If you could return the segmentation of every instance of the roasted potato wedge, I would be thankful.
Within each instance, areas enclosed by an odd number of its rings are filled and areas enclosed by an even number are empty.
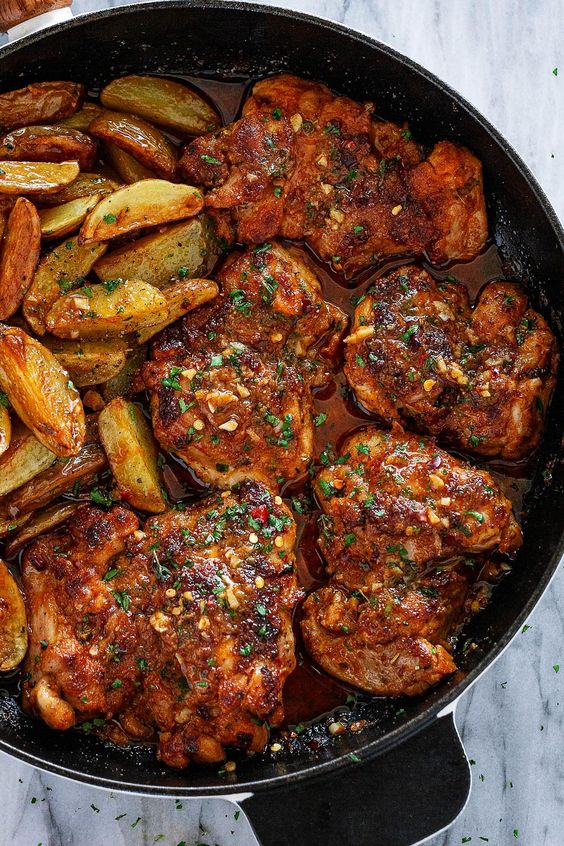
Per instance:
[[[58,206],[42,210],[39,214],[41,223],[41,236],[45,239],[50,239],[63,237],[76,231],[89,213],[105,195],[103,192],[88,196],[80,197]]]
[[[0,386],[6,394],[18,416],[31,430],[42,444],[58,456],[76,455],[83,446],[85,435],[85,419],[83,406],[77,390],[69,380],[68,375],[51,352],[38,341],[19,328],[2,325],[0,329]]]
[[[214,299],[220,291],[214,280],[206,279],[183,279],[172,284],[163,289],[162,292],[166,299],[167,307],[167,315],[160,324],[151,327],[147,326],[137,332],[137,341],[142,344],[146,342],[153,336],[188,312]]]
[[[61,163],[27,162],[15,162],[1,161],[0,166],[0,193],[11,194],[24,194],[53,193],[72,183],[77,177],[80,170],[78,162],[72,161]]]
[[[89,130],[94,136],[110,143],[127,152],[145,167],[150,169],[159,177],[167,180],[175,177],[177,159],[176,152],[173,146],[161,132],[138,116],[107,111],[92,121]]]
[[[166,504],[162,493],[157,462],[157,450],[151,430],[140,409],[132,402],[120,397],[113,400],[99,413],[99,433],[115,479],[123,499],[135,507],[153,513],[165,511]]]
[[[72,115],[57,122],[57,125],[79,130],[81,132],[88,132],[89,126],[93,119],[97,117],[106,110],[96,103],[90,102],[84,102],[81,109]]]
[[[4,538],[9,535],[15,532],[31,519],[32,515],[29,513],[24,515],[21,514],[16,517],[9,516],[0,516],[0,538]]]
[[[100,195],[105,196],[111,193],[119,187],[119,183],[99,173],[93,173],[82,172],[74,182],[57,192],[52,194],[40,194],[34,195],[34,199],[39,205],[52,206],[57,206],[84,197],[95,195]]]
[[[0,138],[0,160],[47,162],[59,162],[78,161],[81,170],[89,170],[96,160],[98,145],[94,139],[78,130],[66,127],[42,126],[27,126],[22,128],[14,130]]]
[[[77,502],[71,502],[54,506],[32,516],[28,515],[31,519],[26,520],[24,527],[16,534],[12,532],[10,539],[6,544],[5,553],[7,557],[13,556],[23,546],[40,535],[52,530],[65,522],[83,503]]]
[[[4,562],[0,560],[0,671],[8,671],[17,667],[24,659],[27,649],[28,640],[26,611],[24,601],[16,581]]]
[[[40,443],[30,430],[19,422],[14,426],[9,448],[0,458],[0,496],[4,496],[28,482],[28,481],[48,468],[55,462],[56,458],[55,454]]]
[[[147,357],[148,350],[147,345],[140,345],[133,348],[127,357],[125,365],[117,375],[106,382],[102,385],[101,390],[103,398],[106,403],[117,397],[124,396],[130,394],[136,375]]]
[[[107,465],[106,454],[99,444],[86,444],[79,454],[65,460],[60,459],[51,467],[40,474],[18,489],[10,498],[10,506],[20,512],[26,513],[45,506],[64,493],[72,490],[77,482],[85,484],[93,480]]]
[[[155,173],[145,167],[131,155],[114,144],[107,142],[103,144],[105,159],[108,163],[125,183],[130,184],[146,179],[155,179]]]
[[[81,387],[103,383],[118,375],[125,365],[127,356],[128,346],[125,341],[119,339],[102,341],[81,341],[65,340],[46,336],[44,342],[67,372],[76,386]]]
[[[97,339],[119,337],[159,323],[167,316],[167,302],[162,293],[156,288],[141,280],[113,280],[109,282],[82,287],[62,297],[54,304],[47,317],[47,330],[58,337],[76,339],[92,338]]]
[[[185,85],[160,77],[136,75],[131,75],[114,80],[103,89],[100,96],[101,101],[107,108],[130,112],[181,135],[201,135],[222,125],[219,116],[206,100]]]
[[[13,315],[19,307],[32,282],[39,257],[41,242],[41,228],[40,217],[34,205],[27,199],[20,197],[16,202],[9,217],[0,259],[0,320],[5,320]]]
[[[0,456],[4,454],[10,446],[12,429],[11,419],[7,407],[3,404],[4,398],[3,394],[0,398]]]
[[[40,263],[30,288],[24,299],[23,312],[26,319],[36,334],[43,335],[46,330],[46,319],[49,311],[59,297],[76,287],[80,286],[96,262],[106,252],[107,244],[93,242],[83,246],[79,246],[76,239],[69,239],[47,254]]]
[[[52,82],[33,83],[24,88],[0,94],[0,126],[5,130],[36,124],[56,122],[69,117],[80,108],[84,97],[84,86],[73,82],[58,81]]]
[[[18,197],[13,195],[0,195],[0,243],[7,228],[9,216],[14,206],[17,201]]]
[[[84,244],[92,241],[107,240],[141,229],[195,216],[203,208],[203,197],[199,190],[191,186],[176,184],[164,180],[148,179],[119,189],[103,199],[87,217],[80,231],[79,243]]]
[[[216,238],[208,218],[203,214],[194,219],[169,226],[123,246],[102,257],[94,267],[94,272],[103,281],[116,278],[133,278],[142,279],[160,288],[177,279],[207,276],[212,270],[217,260],[219,250]]]

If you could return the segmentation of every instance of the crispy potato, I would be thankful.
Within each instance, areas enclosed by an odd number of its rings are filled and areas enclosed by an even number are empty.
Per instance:
[[[39,257],[41,242],[41,227],[39,215],[34,205],[27,199],[20,197],[16,202],[9,217],[0,260],[0,320],[5,320],[14,314],[19,307],[32,282]]]
[[[17,201],[18,197],[13,195],[0,195],[0,241],[4,236],[7,226],[9,216],[14,206]]]
[[[201,192],[193,187],[156,179],[147,179],[120,189],[103,199],[87,217],[81,229],[79,243],[84,244],[92,241],[107,240],[147,227],[159,225],[172,221],[194,217],[203,208],[203,198]]]
[[[56,460],[55,454],[38,441],[31,431],[19,422],[14,426],[9,448],[0,458],[0,496],[4,496],[23,485],[31,479],[51,466]]]
[[[84,102],[81,109],[69,117],[57,122],[57,126],[66,127],[79,130],[81,132],[88,132],[89,126],[93,119],[97,117],[106,110],[96,103],[90,102]]]
[[[27,126],[13,131],[0,138],[0,160],[47,162],[59,162],[78,161],[81,170],[87,170],[91,168],[97,157],[97,142],[89,136],[75,129],[64,127],[42,126]]]
[[[57,455],[64,456],[76,455],[83,446],[85,434],[85,417],[80,397],[65,371],[51,352],[34,338],[18,328],[2,325],[0,329],[0,385],[20,418],[31,430],[42,444]]]
[[[19,551],[19,549],[40,535],[52,530],[65,522],[83,503],[78,502],[69,503],[56,505],[32,516],[28,515],[23,528],[16,534],[11,534],[10,540],[6,543],[5,552],[6,556],[10,557]]]
[[[118,339],[103,341],[83,341],[65,340],[47,336],[43,342],[51,351],[67,372],[76,386],[81,387],[103,383],[116,376],[123,368],[126,362],[128,346],[124,341]]]
[[[107,111],[92,121],[89,130],[94,136],[111,143],[133,156],[137,161],[163,179],[173,179],[176,171],[177,156],[174,147],[160,131],[137,116]]]
[[[113,280],[109,282],[82,287],[60,298],[51,309],[47,316],[47,330],[58,337],[65,338],[91,338],[95,339],[119,337],[146,327],[159,324],[167,315],[167,301],[158,289],[141,280]]]
[[[102,257],[93,268],[97,276],[103,281],[115,278],[135,278],[142,279],[160,288],[179,278],[205,277],[211,272],[217,260],[219,250],[216,238],[208,218],[203,214],[194,219],[169,226],[123,246]]]
[[[146,359],[148,350],[147,345],[141,345],[133,348],[127,358],[125,365],[119,373],[102,385],[101,389],[103,398],[106,403],[117,397],[128,395],[132,390],[135,378],[139,370]]]
[[[146,119],[181,135],[201,135],[222,125],[219,116],[205,100],[185,85],[160,77],[131,75],[114,80],[103,89],[100,95],[101,101],[107,108],[130,112]]]
[[[124,150],[109,142],[103,144],[105,159],[118,175],[125,183],[130,184],[146,179],[155,179],[154,172],[145,167],[132,156]]]
[[[24,298],[23,309],[24,316],[36,334],[45,335],[47,314],[59,297],[84,283],[84,279],[98,259],[106,252],[107,244],[93,242],[83,246],[79,246],[76,239],[69,239],[57,247],[43,258],[35,274],[31,287]]]
[[[10,445],[12,428],[11,419],[8,410],[4,404],[0,402],[0,456],[4,454]],[[0,399],[5,399],[2,396]]]
[[[0,94],[0,125],[4,130],[36,124],[54,122],[70,117],[80,108],[84,97],[84,86],[73,82],[58,81],[52,82],[33,83],[24,88]]]
[[[113,180],[99,173],[94,173],[82,172],[74,182],[53,194],[40,194],[34,195],[34,200],[40,205],[53,206],[57,206],[80,198],[99,194],[105,196],[111,193],[119,187],[120,183]]]
[[[157,450],[151,430],[140,409],[133,403],[123,398],[115,398],[99,414],[99,431],[101,440],[109,460],[114,477],[124,500],[137,508],[154,513],[165,511],[166,505],[161,489],[157,460]]]
[[[20,512],[26,513],[45,506],[64,493],[72,490],[76,483],[86,484],[92,481],[107,465],[107,459],[104,450],[97,444],[86,444],[79,454],[65,460],[60,459],[51,467],[35,477],[16,491],[10,498],[10,506]]]
[[[13,162],[1,161],[0,166],[0,193],[11,194],[24,194],[53,193],[70,184],[77,178],[80,169],[78,162],[74,161],[59,163],[27,162]]]
[[[4,562],[0,560],[0,671],[7,671],[16,668],[23,660],[26,654],[28,641],[27,624],[25,604],[17,583]]]
[[[220,291],[214,280],[204,279],[184,279],[170,285],[161,290],[167,301],[167,314],[161,323],[155,326],[142,328],[137,334],[137,339],[141,344],[146,342],[153,336],[188,312],[214,299]]]
[[[43,238],[48,239],[63,237],[77,230],[89,213],[105,195],[103,192],[91,195],[77,198],[61,205],[42,210],[39,214],[41,223],[41,234]]]

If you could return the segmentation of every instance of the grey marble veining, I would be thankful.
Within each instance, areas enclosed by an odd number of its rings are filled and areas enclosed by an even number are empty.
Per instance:
[[[564,220],[564,2],[557,0],[331,0],[278,0],[277,4],[337,20],[376,37],[423,64],[466,96],[499,128],[536,175],[558,213]],[[497,846],[562,846],[564,842],[564,769],[562,752],[564,733],[564,570],[562,566],[528,623],[531,627],[517,638],[484,677],[460,700],[456,719],[469,757],[473,760],[473,788],[467,808],[450,830],[428,841],[429,846],[453,846],[464,842]],[[98,790],[46,775],[0,754],[0,795],[2,802],[0,846],[136,846],[140,844],[187,845],[250,846],[256,842],[243,815],[234,820],[234,807],[223,801],[183,802],[179,810],[172,799],[140,798]],[[75,0],[77,13],[121,4],[112,0]]]

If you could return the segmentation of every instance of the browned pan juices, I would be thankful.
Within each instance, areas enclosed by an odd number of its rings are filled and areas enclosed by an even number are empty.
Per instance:
[[[284,699],[287,725],[294,726],[340,710],[351,697],[375,700],[331,678],[313,665],[302,647],[298,612],[295,623],[298,666],[286,682]],[[378,425],[379,420],[359,407],[347,385],[340,362],[337,374],[324,387],[314,392],[315,414],[327,414],[326,420],[315,429],[315,466],[320,466],[320,456],[324,450],[338,450],[347,436],[366,425]],[[324,563],[317,544],[317,517],[319,513],[311,491],[309,473],[300,479],[292,481],[282,491],[288,505],[293,511],[298,530],[297,565],[301,585],[307,593],[325,581]],[[396,267],[416,261],[412,256],[393,257],[348,279],[318,258],[307,246],[288,241],[284,244],[296,251],[318,275],[326,299],[337,305],[351,318],[354,311],[354,298],[365,292],[375,280]],[[424,259],[420,262],[438,281],[453,277],[466,285],[472,302],[487,282],[513,275],[511,266],[503,260],[496,246],[491,243],[474,261],[437,268]],[[237,79],[230,81],[179,76],[169,76],[192,86],[214,105],[226,124],[240,115],[244,101],[255,80]],[[489,469],[513,504],[518,518],[522,517],[524,497],[530,486],[535,463],[534,459],[525,462],[478,461]],[[161,455],[163,480],[171,502],[189,502],[211,492],[182,461],[171,455]],[[69,493],[63,498],[89,501],[89,490],[86,486],[76,495]],[[15,672],[10,679],[3,679],[3,686],[15,684],[18,676]],[[148,402],[138,396],[144,412],[150,418]],[[478,582],[479,588],[489,593],[492,588],[488,583]],[[390,700],[381,699],[382,712],[389,710]],[[111,483],[107,471],[97,484]],[[393,707],[401,709],[401,701]],[[142,520],[148,515],[139,513]]]

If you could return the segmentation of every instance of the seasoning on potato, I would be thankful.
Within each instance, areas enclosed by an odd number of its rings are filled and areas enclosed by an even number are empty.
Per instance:
[[[24,316],[36,334],[45,335],[47,314],[58,298],[81,285],[93,266],[104,255],[108,245],[96,241],[83,246],[78,245],[76,238],[69,238],[43,257],[36,272],[30,288],[24,298],[23,307]]]
[[[119,337],[149,326],[157,325],[165,319],[167,314],[167,300],[158,289],[141,280],[125,280],[117,279],[109,282],[83,286],[57,300],[47,315],[47,330],[60,338],[91,338],[98,339]]]

